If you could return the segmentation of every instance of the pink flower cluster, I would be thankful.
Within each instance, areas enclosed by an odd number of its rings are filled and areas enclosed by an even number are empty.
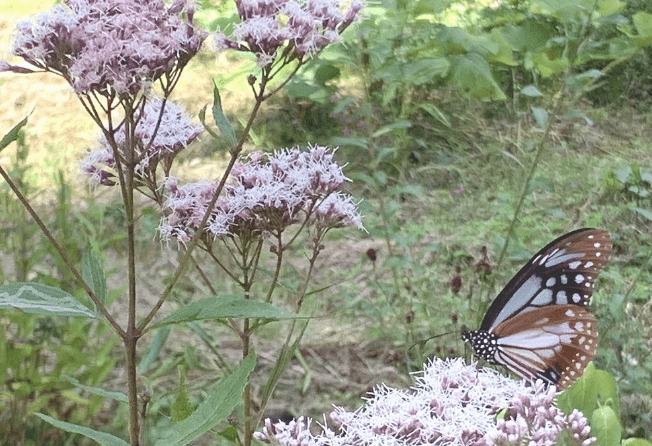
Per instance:
[[[345,12],[342,11],[342,6],[339,0],[236,0],[237,9],[242,21],[235,28],[230,39],[223,33],[218,33],[215,37],[218,47],[255,53],[261,68],[270,65],[274,60],[277,50],[287,42],[290,46],[288,50],[294,56],[299,57],[317,52],[329,44],[338,41],[341,33],[358,18],[363,7],[363,3],[357,0],[353,1]]]
[[[161,98],[149,98],[142,109],[135,114],[137,124],[135,130],[134,161],[136,174],[142,179],[155,174],[156,168],[162,164],[164,172],[168,174],[173,160],[177,154],[200,135],[203,130],[202,126],[194,126],[183,108],[169,101],[165,101],[162,117],[161,112],[164,102]],[[85,158],[80,162],[82,173],[90,177],[93,183],[111,186],[115,184],[115,174],[105,169],[116,170],[116,161],[115,154],[106,138],[102,136],[99,141],[100,147],[93,151],[88,152]],[[128,159],[126,144],[128,140],[124,124],[112,134],[121,163],[126,163]]]
[[[587,446],[596,440],[588,437],[590,430],[583,415],[576,411],[567,417],[553,405],[555,388],[548,389],[540,382],[533,386],[512,380],[488,369],[476,369],[475,365],[466,365],[462,359],[442,360],[436,359],[425,366],[422,376],[417,379],[416,387],[410,391],[399,390],[382,387],[376,389],[364,407],[352,412],[337,407],[331,417],[340,427],[338,434],[324,425],[320,434],[309,433],[311,421],[300,418],[289,423],[266,421],[263,431],[255,434],[258,440],[278,446],[419,446],[423,445],[480,446],[500,445],[511,446],[528,444],[532,446],[552,446],[562,433],[569,433],[577,445]],[[509,408],[510,419],[496,421],[497,412]]]
[[[31,21],[18,22],[16,31],[13,52],[37,68],[61,74],[71,84],[77,93],[86,94],[92,91],[105,95],[116,94],[137,93],[162,76],[184,66],[197,52],[206,36],[204,32],[196,29],[192,20],[194,9],[186,0],[176,0],[167,8],[165,0],[136,1],[132,0],[66,0],[64,5],[56,5],[47,12],[38,15]],[[23,68],[5,64],[2,69],[25,73]]]
[[[334,161],[332,152],[324,147],[314,146],[305,151],[296,148],[281,150],[271,154],[255,153],[248,155],[248,162],[235,164],[230,179],[216,203],[206,229],[211,237],[237,234],[247,231],[265,235],[270,233],[278,234],[290,225],[306,223],[328,228],[350,225],[362,227],[361,220],[351,196],[337,191],[347,179],[343,174],[340,166]],[[176,180],[170,178],[167,183],[169,194],[167,205],[168,216],[163,220],[159,229],[163,238],[175,237],[181,242],[186,242],[198,228],[208,205],[217,188],[218,182],[201,182],[178,186]]]
[[[557,440],[564,431],[568,432],[576,445],[589,446],[597,440],[593,437],[589,437],[590,431],[587,420],[582,413],[575,409],[570,415],[566,415],[554,405],[556,390],[553,386],[547,389],[543,381],[538,381],[534,384],[535,392],[531,394],[518,394],[511,400],[509,418],[498,420],[497,428],[486,436],[487,445],[499,444],[505,446],[518,446],[527,443],[533,446],[544,446],[555,445]]]

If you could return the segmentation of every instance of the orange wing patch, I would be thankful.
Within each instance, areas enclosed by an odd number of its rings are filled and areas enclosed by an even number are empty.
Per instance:
[[[498,325],[492,332],[498,336],[498,354],[503,362],[513,362],[513,370],[519,375],[525,378],[534,379],[541,377],[541,371],[548,371],[547,376],[552,376],[558,390],[562,390],[581,375],[587,365],[594,357],[597,345],[596,319],[584,308],[574,305],[559,305],[534,309],[520,314]],[[515,368],[514,363],[520,366]]]

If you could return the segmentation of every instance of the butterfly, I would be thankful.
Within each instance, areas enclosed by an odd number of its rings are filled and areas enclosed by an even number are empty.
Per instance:
[[[604,230],[584,228],[566,234],[551,242],[535,255],[510,281],[498,295],[487,311],[478,331],[463,331],[462,339],[470,344],[476,356],[505,367],[520,377],[532,380],[540,379],[549,384],[556,385],[558,392],[567,387],[582,374],[585,368],[595,355],[597,344],[596,320],[589,311],[588,304],[594,288],[594,283],[606,262],[612,247],[610,235]]]

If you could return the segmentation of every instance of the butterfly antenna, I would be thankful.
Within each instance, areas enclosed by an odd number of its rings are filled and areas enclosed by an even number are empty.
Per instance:
[[[408,350],[408,354],[410,354],[413,348],[417,346],[418,345],[422,347],[430,340],[437,338],[442,337],[449,335],[459,333],[456,331],[451,331],[453,332],[448,332],[432,336],[423,340],[417,342],[413,344],[412,345]]]

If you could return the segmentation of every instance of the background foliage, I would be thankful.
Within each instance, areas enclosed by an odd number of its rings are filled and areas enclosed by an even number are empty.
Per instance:
[[[253,130],[253,145],[259,148],[286,147],[303,141],[340,146],[339,159],[347,163],[352,192],[361,198],[367,233],[334,235],[315,287],[322,290],[311,310],[322,317],[314,321],[305,345],[292,361],[290,376],[279,384],[273,416],[308,415],[320,418],[333,402],[356,404],[363,393],[377,383],[409,385],[408,371],[417,370],[427,356],[467,356],[457,334],[463,326],[476,327],[494,295],[535,250],[562,233],[586,225],[610,230],[615,249],[594,296],[593,309],[599,322],[600,346],[594,364],[616,381],[619,397],[595,395],[586,411],[613,409],[623,437],[652,438],[652,307],[650,303],[652,195],[650,45],[652,41],[652,2],[607,0],[471,2],[389,0],[368,5],[366,21],[346,33],[344,42],[304,69]],[[119,432],[127,417],[121,403],[98,395],[97,388],[119,390],[119,377],[109,373],[121,359],[101,335],[106,328],[95,322],[46,318],[0,311],[0,423],[10,428],[0,434],[0,444],[85,444],[78,437],[66,436],[29,414],[42,412],[75,424],[103,424],[103,430]],[[123,250],[124,237],[114,230],[123,216],[108,194],[84,190],[74,175],[76,166],[57,142],[61,135],[41,127],[27,128],[17,147],[3,152],[0,162],[10,164],[25,193],[39,201],[71,256],[80,262],[88,245]],[[197,323],[174,329],[173,340],[163,328],[152,336],[140,370],[150,388],[168,390],[152,402],[153,426],[201,402],[220,356],[230,354],[218,330],[207,331]],[[84,296],[6,188],[1,189],[0,283],[29,280],[62,287],[82,300]],[[210,97],[211,83],[192,82],[215,68],[214,59],[204,55],[197,60],[178,99],[197,111]],[[226,72],[212,72],[225,91],[224,104],[244,102],[242,74],[253,70],[250,62],[225,58]],[[221,163],[221,155],[207,142],[186,159],[184,174],[191,178]],[[209,29],[229,26],[235,17],[232,5],[204,2],[200,17]],[[160,286],[175,260],[172,254],[155,263],[143,258],[143,288]],[[296,261],[282,274],[283,286],[290,297],[306,271],[302,252],[296,251]],[[34,113],[55,121],[67,93],[52,107],[39,103],[39,91],[20,100],[37,108]],[[141,223],[152,235],[139,241],[157,253],[165,250],[153,238],[157,222],[156,212],[147,209]],[[178,291],[176,305],[186,305],[202,289],[191,273]],[[107,254],[108,300],[122,291],[124,284],[110,272],[118,268]],[[9,94],[1,117],[6,132],[19,114]],[[0,84],[3,93],[15,89],[17,80],[3,74]],[[231,432],[227,426],[204,443],[227,441]],[[451,331],[456,334],[423,344],[429,336]],[[523,200],[513,231],[507,231],[522,196]],[[282,328],[269,326],[269,338],[281,335]],[[231,108],[231,122],[238,123],[238,108]]]

